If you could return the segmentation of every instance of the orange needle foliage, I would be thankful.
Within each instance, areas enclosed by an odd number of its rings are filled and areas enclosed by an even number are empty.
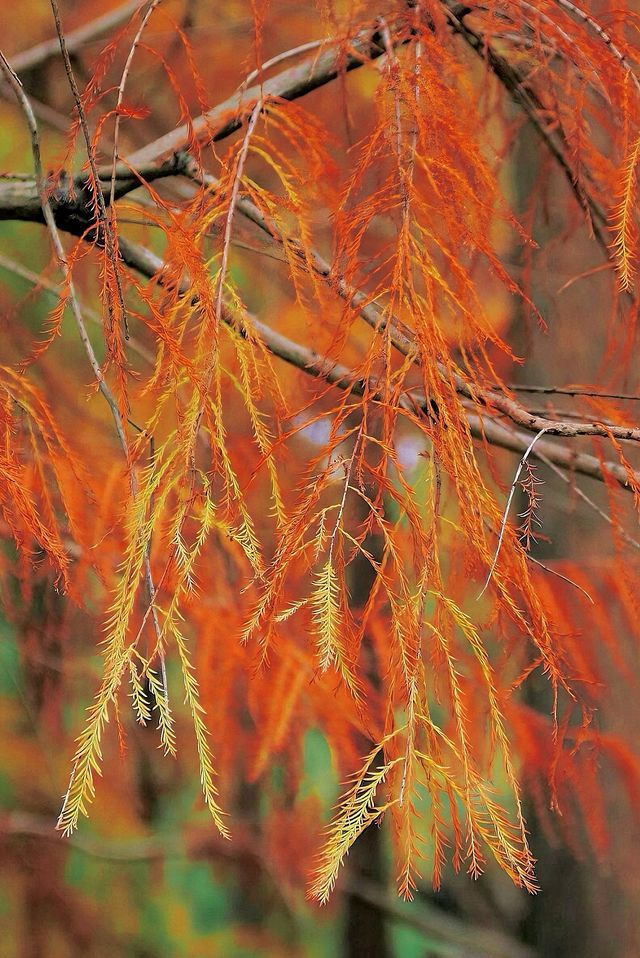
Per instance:
[[[50,233],[65,245],[39,280],[43,296],[52,284],[59,301],[42,327],[21,328],[14,312],[0,376],[2,536],[15,547],[2,553],[8,612],[20,605],[9,584],[17,576],[25,599],[40,576],[82,608],[101,647],[104,671],[77,742],[58,826],[68,836],[90,809],[114,720],[124,737],[129,704],[138,723],[157,723],[164,752],[176,754],[176,709],[184,698],[195,735],[203,796],[221,836],[234,835],[233,782],[237,774],[264,781],[276,759],[288,766],[296,790],[304,733],[319,727],[345,787],[317,858],[309,894],[326,902],[350,848],[365,828],[385,818],[394,836],[399,892],[410,898],[422,870],[438,885],[447,857],[477,877],[491,855],[519,886],[534,891],[537,885],[522,806],[522,786],[558,797],[582,762],[581,743],[601,742],[637,789],[637,764],[622,741],[595,736],[589,721],[606,690],[592,646],[575,638],[601,585],[576,566],[555,580],[528,554],[544,531],[543,463],[560,472],[585,510],[594,504],[579,479],[599,480],[608,500],[594,506],[611,528],[615,590],[628,602],[637,546],[630,522],[640,498],[634,454],[640,433],[622,399],[585,403],[578,415],[538,409],[506,386],[520,352],[504,303],[537,318],[531,269],[512,270],[515,249],[528,261],[535,245],[504,174],[526,120],[548,169],[558,170],[552,192],[566,236],[613,266],[603,275],[614,333],[606,360],[621,378],[634,341],[640,88],[636,76],[638,15],[624,5],[583,8],[566,0],[490,0],[476,7],[443,0],[386,1],[379,8],[356,1],[318,4],[319,13],[297,19],[289,51],[273,42],[269,5],[256,3],[252,51],[208,63],[177,24],[175,5],[154,4],[117,30],[93,64],[90,83],[76,94],[63,163],[42,149],[48,177],[0,180],[0,217],[41,223],[48,203]],[[503,516],[510,489],[499,478],[497,447],[527,454],[523,522]],[[154,64],[179,114],[155,118],[134,77]],[[551,693],[547,720],[523,705],[523,690],[536,672],[544,673]],[[595,637],[623,659],[609,624],[598,622]],[[85,403],[86,383],[92,376],[101,393]],[[100,302],[97,326],[84,303]],[[588,821],[596,842],[603,822]],[[28,96],[13,82],[22,110]]]

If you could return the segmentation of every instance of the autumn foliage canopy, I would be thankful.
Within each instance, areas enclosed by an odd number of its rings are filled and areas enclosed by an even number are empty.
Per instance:
[[[463,4],[442,0],[323,3],[294,15],[283,47],[276,4],[247,3],[238,51],[201,50],[182,27],[177,4],[155,2],[130,9],[95,45],[88,76],[76,67],[73,30],[53,2],[42,35],[55,36],[58,117],[68,118],[54,134],[26,78],[33,67],[8,53],[1,66],[17,140],[0,179],[0,220],[23,222],[1,267],[23,283],[22,299],[3,313],[0,383],[1,578],[6,617],[18,621],[30,603],[55,601],[60,610],[48,625],[69,661],[78,645],[101,653],[101,678],[50,690],[47,708],[88,701],[86,716],[59,743],[60,831],[70,836],[90,812],[104,770],[120,776],[132,722],[153,726],[163,751],[197,769],[214,830],[234,840],[234,795],[239,782],[254,782],[270,802],[273,834],[296,833],[282,872],[304,857],[310,897],[326,902],[352,844],[369,825],[383,822],[392,837],[399,894],[410,897],[420,875],[438,885],[447,862],[477,877],[492,856],[520,887],[537,889],[523,806],[525,799],[601,851],[608,837],[599,781],[601,763],[614,770],[630,796],[637,794],[640,770],[630,742],[596,722],[612,672],[629,673],[621,635],[637,627],[638,405],[633,400],[638,255],[637,171],[640,149],[639,15],[624,4],[507,0]],[[555,558],[545,520],[550,498],[598,528],[599,562]],[[322,732],[341,793],[330,820],[300,795],[305,735]],[[551,331],[572,345],[576,364],[545,373],[526,364],[533,343]],[[537,293],[555,265],[539,238],[551,221],[565,262],[553,305]],[[582,336],[598,344],[591,377],[581,378]],[[44,240],[38,265],[22,257],[26,236]],[[535,164],[527,194],[518,193],[517,170]]]

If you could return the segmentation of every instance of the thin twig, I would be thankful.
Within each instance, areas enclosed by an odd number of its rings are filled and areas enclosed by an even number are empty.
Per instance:
[[[528,560],[532,562],[547,572],[568,583],[584,594],[591,604],[596,605],[590,594],[581,586],[569,577],[562,574],[557,571],[530,554],[527,555]]]
[[[115,119],[113,140],[111,185],[109,193],[109,202],[111,213],[111,228],[116,229],[114,204],[115,200],[115,189],[117,174],[116,167],[118,156],[118,148],[120,120],[120,110],[124,97],[125,88],[135,52],[140,41],[145,28],[154,11],[162,0],[152,0],[142,20],[132,43],[122,74],[118,90],[117,104],[115,110],[116,117]]]
[[[66,35],[66,45],[69,53],[74,54],[85,44],[110,31],[136,12],[144,4],[139,0],[133,0],[96,18]],[[60,40],[56,37],[38,44],[23,52],[12,57],[13,68],[17,74],[24,73],[42,65],[46,61],[60,55]]]
[[[287,60],[322,47],[332,42],[330,38],[323,38],[325,39],[310,41],[299,45],[274,56],[264,62],[257,68],[251,71],[238,87],[238,92],[241,93],[255,80],[262,76],[265,72],[274,66],[278,65]]]
[[[531,441],[520,461],[513,480],[503,515],[497,545],[492,563],[486,580],[482,589],[476,599],[480,599],[488,587],[497,563],[504,535],[510,507],[515,491],[520,474],[533,448],[537,442],[547,430],[543,427]]]
[[[82,101],[75,77],[63,29],[57,0],[50,0],[64,64],[85,142],[88,159],[92,175],[92,187],[98,207],[98,218],[103,231],[106,252],[112,266],[116,287],[118,305],[124,328],[125,338],[128,338],[128,327],[126,309],[121,282],[117,251],[117,242],[107,215],[105,199],[99,184],[99,176],[94,149]],[[108,304],[112,327],[114,323],[112,296],[109,284],[107,284]]]
[[[556,395],[581,396],[612,399],[619,400],[640,401],[640,394],[634,394],[602,391],[585,386],[569,386],[563,387],[536,385],[508,384],[507,388],[511,391],[520,392]]]
[[[586,11],[570,0],[555,0],[557,5],[572,13],[580,19],[601,39],[603,43],[619,61],[626,71],[634,84],[638,92],[640,92],[640,82],[631,64],[615,42],[612,36]]]
[[[227,270],[233,220],[241,182],[248,153],[250,141],[263,106],[263,101],[259,100],[254,107],[249,119],[247,130],[238,157],[231,195],[225,223],[221,265],[217,281],[216,296],[216,313],[218,317],[221,315],[224,286]]]

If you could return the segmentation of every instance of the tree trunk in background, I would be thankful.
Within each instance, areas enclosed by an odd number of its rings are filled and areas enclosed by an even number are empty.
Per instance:
[[[392,952],[388,937],[388,931],[383,912],[355,894],[346,893],[345,943],[344,958],[391,958]],[[386,879],[381,830],[373,825],[364,831],[353,847],[346,861],[346,886],[357,889],[359,882],[373,883],[384,889]],[[349,567],[349,587],[353,609],[356,614],[366,603],[374,580],[373,571],[367,559],[359,552]],[[373,535],[365,539],[364,548],[377,559],[381,556],[381,541],[379,536]],[[353,522],[366,517],[361,497],[351,500],[350,511]],[[361,656],[369,656],[367,667],[374,683],[376,683],[375,664],[371,659],[370,644],[365,633]],[[362,754],[367,754],[375,744],[363,739]]]
[[[388,940],[387,928],[383,914],[379,909],[354,894],[347,893],[346,900],[345,946],[344,951],[345,958],[389,958],[392,954]],[[348,881],[356,887],[359,882],[373,882],[379,886],[384,886],[385,875],[381,843],[382,833],[377,827],[371,826],[364,831],[351,850],[347,863]]]
[[[515,351],[526,358],[526,373],[514,366],[513,382],[563,385],[576,379],[595,380],[601,349],[597,340],[580,334],[585,315],[581,309],[579,284],[561,295],[557,292],[574,271],[575,251],[566,251],[558,238],[560,226],[555,220],[555,194],[567,189],[555,171],[542,171],[538,134],[528,125],[522,129],[514,158],[516,209],[541,249],[553,247],[556,254],[550,261],[552,267],[536,288],[528,291],[550,325],[546,335],[530,327],[521,305],[515,313],[512,339]],[[611,885],[589,853],[579,862],[563,842],[547,834],[531,801],[525,803],[525,813],[533,855],[537,860],[536,872],[541,889],[537,896],[525,896],[526,912],[521,925],[523,937],[544,958],[609,958],[615,951],[610,930],[616,926],[610,907],[615,908]],[[578,560],[589,552],[580,540],[583,533],[589,541],[594,529],[582,525],[570,511],[555,506],[567,494],[561,483],[541,464],[536,470],[545,483],[541,511],[543,540],[531,549],[534,555],[551,566],[556,559]],[[523,691],[527,704],[547,716],[553,708],[550,686],[544,677],[531,676]],[[602,261],[585,231],[583,262]],[[562,309],[563,335],[556,333],[555,320]],[[544,200],[539,196],[536,203],[536,181],[543,182]],[[566,585],[558,581],[558,589]]]

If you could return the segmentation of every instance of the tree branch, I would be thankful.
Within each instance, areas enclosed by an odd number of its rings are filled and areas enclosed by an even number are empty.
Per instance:
[[[112,29],[122,23],[146,4],[140,0],[129,0],[131,1],[96,18],[67,34],[66,39],[68,52],[73,55],[85,44],[107,33]],[[59,40],[56,36],[12,57],[11,64],[16,73],[23,74],[40,66],[46,61],[60,56],[60,49]]]
[[[359,898],[383,912],[389,919],[409,925],[430,938],[437,938],[447,945],[447,953],[454,958],[524,958],[534,958],[536,952],[528,946],[505,934],[488,928],[477,927],[446,913],[422,900],[407,906],[392,898],[378,885],[372,882],[360,879],[349,883],[346,890],[347,894]]]
[[[460,5],[449,0],[441,0],[448,13],[452,30],[459,35],[477,55],[487,63],[497,79],[525,114],[566,178],[568,183],[580,206],[586,214],[596,239],[608,259],[611,259],[610,245],[603,230],[607,224],[607,218],[601,207],[583,186],[570,162],[565,139],[560,126],[548,128],[541,119],[545,112],[544,105],[529,82],[527,76],[496,51],[484,35],[468,27],[460,13]],[[467,14],[472,11],[465,6],[462,13]]]
[[[116,184],[114,198],[118,199],[142,185],[144,180],[150,181],[187,172],[186,166],[191,162],[185,149],[196,140],[201,144],[223,139],[241,127],[259,101],[273,99],[294,100],[334,80],[342,72],[350,72],[377,58],[386,51],[377,26],[358,32],[350,41],[330,41],[331,48],[311,55],[298,64],[257,85],[239,91],[207,113],[153,141],[131,155],[116,167]],[[51,205],[60,228],[81,236],[94,220],[89,214],[87,187],[88,175],[82,174],[66,187],[64,183],[50,182],[53,193]],[[43,222],[35,181],[0,183],[0,220],[15,220]],[[108,205],[110,198],[108,186],[113,172],[110,166],[98,170],[98,178],[104,202]],[[398,44],[407,39],[395,38]]]
[[[266,348],[275,356],[306,373],[360,396],[366,392],[375,398],[377,385],[373,380],[365,382],[346,366],[335,362],[309,348],[298,344],[255,317],[247,316],[250,329],[258,334]],[[541,439],[535,446],[531,455],[550,461],[569,472],[604,481],[606,473],[628,491],[631,489],[628,471],[617,462],[608,461],[603,463],[597,458]],[[514,452],[522,454],[530,444],[530,435],[502,424],[488,416],[484,417],[469,410],[466,414],[471,436]],[[166,266],[163,260],[141,245],[120,239],[120,252],[125,263],[148,278],[161,279]],[[424,395],[412,391],[403,393],[400,399],[401,408],[415,416],[417,409],[427,416],[432,416],[430,404]],[[228,325],[238,329],[237,320],[224,305],[221,318]],[[183,281],[181,291],[185,293],[189,290],[188,281]],[[640,473],[632,472],[634,482],[640,483]]]
[[[516,425],[533,433],[543,432],[568,438],[584,436],[596,436],[640,443],[640,428],[604,424],[593,422],[585,423],[556,420],[533,414],[518,402],[494,389],[484,389],[470,384],[460,375],[453,375],[440,363],[438,367],[443,380],[448,381],[452,378],[457,392],[476,404],[490,410],[495,409],[513,421]],[[352,287],[335,270],[333,266],[315,251],[304,251],[295,240],[287,237],[286,242],[289,249],[298,250],[303,263],[308,264],[319,276],[328,281],[343,299],[359,310],[361,315],[373,330],[388,328],[394,345],[399,352],[407,357],[414,356],[417,363],[417,350],[412,338],[411,330],[402,326],[395,317],[387,318],[369,301],[363,292]],[[267,220],[259,209],[248,199],[243,197],[237,200],[238,210],[280,245],[284,245],[285,239],[274,223]],[[205,175],[202,181],[211,187],[217,184],[215,178]],[[596,462],[595,457],[586,457]]]
[[[161,836],[141,836],[119,841],[98,839],[77,835],[64,840],[46,818],[15,810],[0,818],[0,836],[28,837],[46,841],[66,848],[70,845],[82,854],[108,862],[122,863],[204,857],[213,857],[225,860],[241,860],[249,856],[262,868],[265,863],[251,842],[239,848],[213,839],[209,830],[192,829],[181,837]],[[487,958],[536,958],[532,949],[503,933],[480,927],[474,927],[441,911],[426,901],[402,904],[392,899],[382,887],[372,882],[358,880],[347,885],[344,893],[364,900],[392,920],[412,927],[430,938],[437,937],[453,949],[451,953],[457,958],[483,955]]]
[[[91,191],[88,174],[84,173],[70,179],[63,171],[59,178],[49,177],[45,183],[50,205],[59,228],[76,236],[83,236],[87,230],[95,229],[96,223],[91,201]],[[178,151],[158,162],[148,164],[134,170],[117,169],[116,173],[113,196],[117,200],[143,185],[164,178],[188,174],[192,171],[193,161],[185,151]],[[36,179],[18,180],[0,181],[0,220],[6,220],[45,223]],[[111,202],[111,172],[100,171],[98,183],[106,206]]]
[[[241,127],[250,115],[257,102],[273,99],[293,101],[334,80],[342,73],[350,72],[381,56],[386,50],[378,25],[360,31],[353,39],[327,41],[331,47],[308,57],[299,64],[247,89],[240,89],[225,101],[194,120],[168,133],[127,157],[127,163],[133,167],[149,164],[177,150],[183,149],[196,140],[202,145],[224,139]],[[399,44],[407,41],[411,33],[404,36],[395,31],[395,42]]]

